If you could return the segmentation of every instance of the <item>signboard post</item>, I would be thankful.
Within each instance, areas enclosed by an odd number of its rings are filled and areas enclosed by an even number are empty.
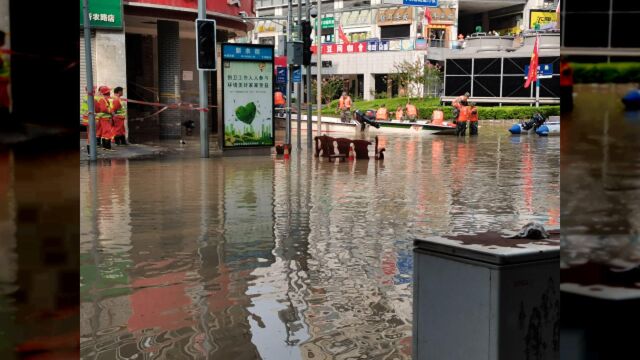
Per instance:
[[[536,86],[536,107],[539,107],[539,99],[540,83],[540,79],[547,78],[552,78],[553,74],[553,66],[550,64],[539,64],[537,69]],[[527,79],[530,65],[525,65],[525,74],[524,78]]]
[[[296,83],[300,83],[301,81],[302,75],[301,66],[299,65],[295,66],[294,65],[293,74],[293,82]]]
[[[229,150],[242,148],[255,150],[266,149],[266,152],[250,151],[251,154],[270,154],[270,149],[274,144],[274,117],[273,98],[274,76],[274,49],[273,45],[225,43],[222,47],[223,115],[224,139],[223,150]]]
[[[122,0],[103,0],[99,1],[91,1],[89,5],[89,23],[91,28],[118,29],[122,29],[123,25],[122,21],[123,17],[123,13]],[[84,28],[84,21],[82,0],[80,2],[80,26]]]

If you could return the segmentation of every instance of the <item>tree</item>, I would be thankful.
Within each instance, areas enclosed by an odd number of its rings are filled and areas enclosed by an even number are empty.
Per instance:
[[[409,99],[415,94],[417,96],[422,96],[421,86],[424,82],[425,77],[424,66],[421,60],[418,59],[414,62],[403,60],[402,62],[394,64],[394,73],[390,74],[391,79],[398,84],[399,88],[404,88]]]
[[[343,89],[344,84],[343,79],[335,76],[331,76],[322,80],[322,102],[326,104],[332,101],[335,97],[339,96],[339,92]],[[317,84],[316,80],[312,80],[312,90],[313,98],[317,98]]]

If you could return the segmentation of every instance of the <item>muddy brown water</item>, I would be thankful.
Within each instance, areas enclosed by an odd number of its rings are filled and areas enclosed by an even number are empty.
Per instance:
[[[484,126],[478,138],[459,139],[449,136],[380,136],[387,155],[383,163],[372,160],[337,164],[294,153],[288,162],[276,157],[207,159],[174,157],[153,161],[105,161],[81,168],[81,354],[85,359],[148,358],[291,359],[407,359],[411,358],[412,304],[412,240],[432,235],[481,233],[491,231],[510,236],[530,221],[540,221],[548,228],[559,227],[559,137],[509,136],[508,125]]]
[[[562,207],[562,241],[561,258],[563,270],[563,281],[587,285],[597,284],[637,288],[640,259],[640,112],[626,113],[620,100],[633,85],[582,85],[575,88],[577,93],[574,112],[563,117],[562,134],[562,186],[561,191]]]

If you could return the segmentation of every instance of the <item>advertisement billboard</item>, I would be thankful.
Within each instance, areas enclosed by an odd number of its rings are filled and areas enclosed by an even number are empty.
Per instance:
[[[274,47],[270,45],[244,44],[222,44],[223,111],[223,125],[225,134],[224,149],[254,147],[274,147],[273,100],[274,76]]]

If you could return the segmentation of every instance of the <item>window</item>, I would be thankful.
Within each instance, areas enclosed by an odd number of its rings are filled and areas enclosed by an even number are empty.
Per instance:
[[[410,38],[410,25],[394,25],[392,26],[387,26],[381,27],[381,38],[384,39]]]

